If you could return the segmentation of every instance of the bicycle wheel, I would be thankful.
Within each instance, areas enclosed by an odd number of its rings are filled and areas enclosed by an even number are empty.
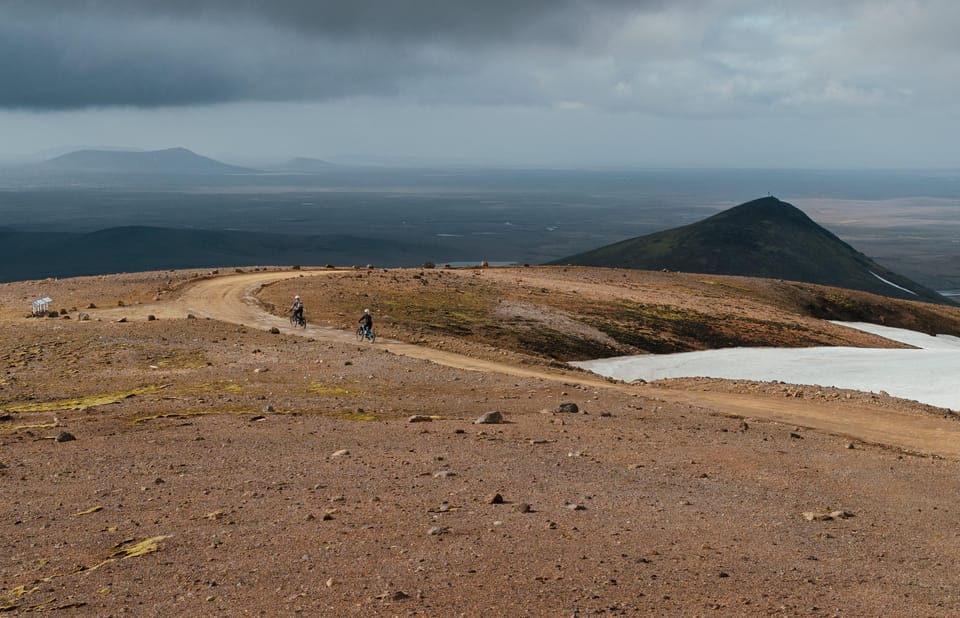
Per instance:
[[[374,343],[376,336],[375,332],[372,329],[367,333],[367,337],[371,343]]]
[[[357,341],[362,342],[364,338],[365,335],[363,327],[359,327],[356,332]]]

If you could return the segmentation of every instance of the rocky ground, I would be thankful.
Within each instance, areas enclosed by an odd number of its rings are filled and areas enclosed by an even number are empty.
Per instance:
[[[691,300],[680,285],[657,284],[662,274],[619,287],[613,280],[574,278],[559,268],[545,275],[493,269],[474,273],[350,272],[272,283],[258,294],[279,315],[295,288],[305,296],[311,329],[273,334],[262,323],[210,320],[184,298],[208,272],[152,273],[0,285],[0,582],[0,608],[17,615],[34,611],[83,616],[255,615],[510,616],[664,615],[679,616],[953,616],[960,612],[957,508],[948,497],[960,490],[958,460],[936,449],[907,451],[793,423],[778,423],[720,406],[681,403],[668,393],[735,394],[772,407],[783,400],[843,418],[845,411],[873,410],[880,425],[893,413],[938,421],[948,434],[957,424],[942,411],[879,396],[775,384],[677,381],[654,388],[610,384],[560,367],[555,348],[535,349],[515,343],[530,319],[518,308],[520,291],[561,289],[608,298],[658,294]],[[412,293],[446,278],[476,283],[484,293],[465,299],[460,334],[417,326],[398,303],[386,312],[383,295],[400,282],[411,306],[443,311]],[[467,308],[491,294],[522,322],[515,329],[475,333],[478,312]],[[409,356],[388,339],[403,339],[487,362],[472,371]],[[382,341],[362,345],[317,325],[349,331],[364,305],[377,312]],[[801,324],[821,338],[834,332],[806,315],[780,313],[767,301],[753,300],[750,319]],[[71,317],[26,319],[29,300],[45,293]],[[560,329],[577,312],[569,304],[535,311]],[[698,306],[731,312],[744,301],[720,296]],[[504,423],[478,425],[475,421],[490,410],[502,413]],[[544,370],[510,376],[504,366]],[[578,412],[560,412],[564,403],[576,403]]]

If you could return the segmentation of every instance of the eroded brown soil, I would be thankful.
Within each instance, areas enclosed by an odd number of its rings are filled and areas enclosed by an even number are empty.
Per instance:
[[[384,615],[607,615],[750,616],[955,615],[960,609],[955,507],[949,499],[958,489],[957,423],[938,411],[875,395],[810,391],[786,385],[693,382],[635,386],[611,384],[519,350],[502,351],[490,342],[438,332],[409,333],[386,319],[377,304],[381,288],[351,273],[320,274],[261,272],[180,286],[198,273],[160,273],[0,286],[0,410],[0,488],[0,604],[15,614],[57,610],[58,615]],[[259,294],[278,308],[296,288],[306,297],[311,328],[298,332],[243,299],[262,278],[307,275],[268,286]],[[555,290],[577,284],[567,273],[545,276],[493,268],[480,276],[511,304],[519,284]],[[90,313],[91,321],[22,318],[22,306],[36,290]],[[613,281],[585,280],[577,294],[683,297],[685,292],[649,281],[617,293]],[[352,322],[368,304],[378,313],[382,339],[372,346],[352,341]],[[488,410],[501,410],[508,423],[479,426],[472,421]],[[844,510],[850,518],[808,522],[802,514]],[[562,402],[577,402],[582,414],[554,413]],[[409,270],[396,277],[426,288]],[[397,343],[402,334],[432,347]],[[413,414],[435,417],[431,422],[408,423]],[[857,432],[887,429],[881,440]],[[65,430],[77,440],[54,441]]]

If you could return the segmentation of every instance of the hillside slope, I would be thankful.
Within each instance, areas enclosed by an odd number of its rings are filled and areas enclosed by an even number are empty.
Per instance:
[[[620,384],[563,367],[545,367],[504,349],[444,336],[460,353],[428,348],[435,335],[415,333],[417,344],[400,341],[404,319],[462,331],[491,298],[496,320],[527,331],[545,321],[566,328],[584,305],[671,304],[774,322],[790,318],[777,309],[799,284],[658,272],[565,268],[268,271],[204,278],[191,270],[0,284],[0,484],[0,610],[15,615],[55,611],[62,615],[331,615],[914,616],[957,616],[955,511],[942,497],[955,492],[960,471],[960,428],[954,416],[886,396],[775,384],[731,384],[721,393],[710,383]],[[258,300],[285,308],[294,292],[305,294],[310,325],[293,329],[284,315],[267,315]],[[363,305],[377,310],[378,342],[359,346],[351,333]],[[67,314],[37,320],[21,312],[38,293],[50,295]],[[494,425],[474,422],[495,409],[505,421]],[[957,309],[923,303],[930,313],[960,313]]]
[[[813,221],[799,209],[774,197],[766,197],[743,204],[693,224],[623,241],[559,260],[554,264],[564,264],[734,275],[790,280],[864,291],[890,297],[946,304],[951,302],[933,291],[876,263]]]

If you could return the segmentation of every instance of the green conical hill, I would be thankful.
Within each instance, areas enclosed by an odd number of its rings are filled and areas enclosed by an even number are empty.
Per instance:
[[[951,304],[948,300],[931,290],[879,265],[812,220],[798,208],[773,196],[745,203],[693,224],[623,241],[556,261],[555,264],[565,264],[734,275],[791,280],[865,291],[896,298]]]

